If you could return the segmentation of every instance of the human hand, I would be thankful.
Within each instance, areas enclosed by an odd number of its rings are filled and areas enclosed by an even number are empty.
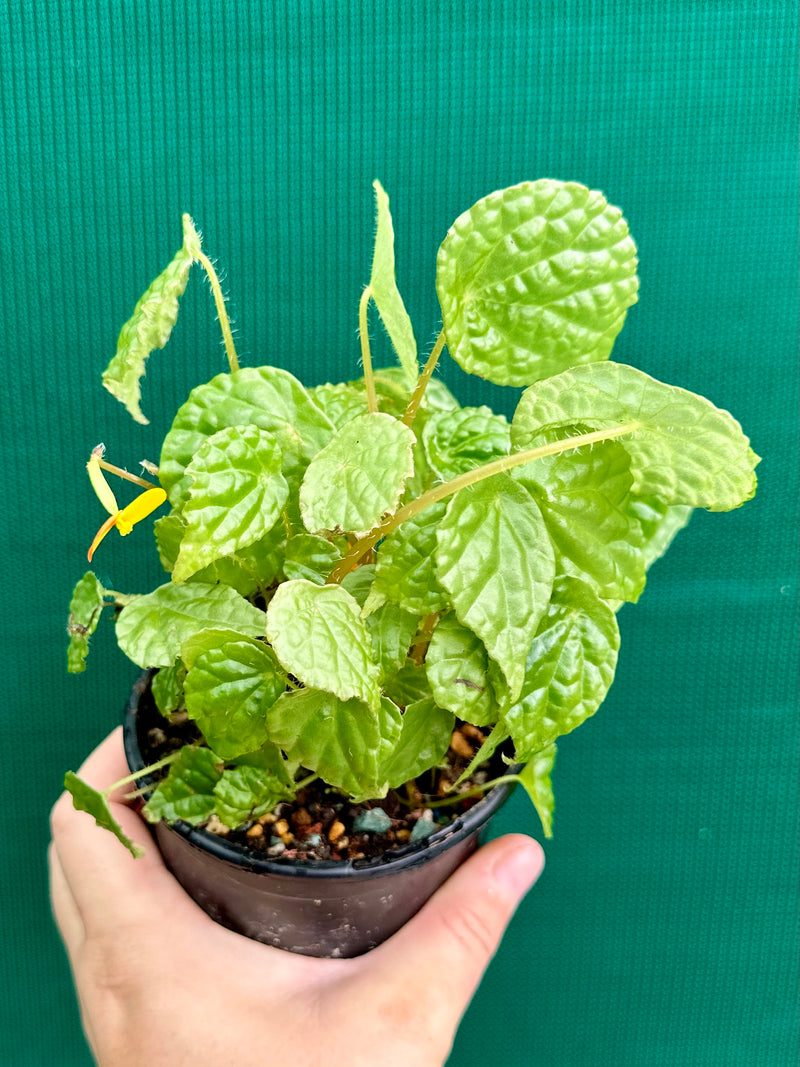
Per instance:
[[[52,810],[49,856],[53,913],[69,956],[87,1038],[99,1067],[212,1067],[229,1061],[239,1067],[409,1067],[439,1067],[447,1058],[458,1023],[520,899],[542,871],[543,855],[537,843],[521,835],[507,835],[484,846],[453,874],[423,909],[387,942],[362,957],[344,960],[318,959],[292,954],[248,939],[215,923],[196,905],[167,870],[154,846],[136,861],[109,835],[97,831],[91,818],[74,810],[70,796],[63,794]],[[100,788],[127,775],[119,728],[94,751],[81,769],[81,778]],[[143,822],[123,801],[111,799],[112,810],[129,837],[142,839]]]

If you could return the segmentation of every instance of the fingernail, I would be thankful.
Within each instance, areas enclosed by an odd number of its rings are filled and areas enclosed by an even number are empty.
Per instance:
[[[540,846],[531,839],[506,852],[496,863],[494,873],[495,877],[502,886],[519,897],[528,891],[538,878],[544,865],[544,857]]]

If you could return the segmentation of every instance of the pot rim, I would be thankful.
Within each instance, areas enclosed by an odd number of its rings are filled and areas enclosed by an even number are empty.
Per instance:
[[[253,872],[301,878],[351,879],[356,880],[394,873],[421,865],[482,828],[506,800],[517,783],[504,783],[493,788],[470,808],[448,824],[419,841],[367,860],[355,860],[300,862],[268,858],[257,852],[181,820],[162,824],[192,845],[222,861]],[[123,738],[126,758],[132,772],[140,771],[145,765],[138,742],[136,720],[139,700],[146,690],[155,669],[144,670],[134,685],[124,713]],[[142,786],[156,785],[152,775],[141,778]],[[514,773],[518,768],[509,766],[509,773]]]

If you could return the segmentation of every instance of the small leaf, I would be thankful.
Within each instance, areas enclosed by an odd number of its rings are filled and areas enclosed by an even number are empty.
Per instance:
[[[416,343],[411,322],[397,287],[395,276],[394,233],[389,207],[389,199],[379,182],[375,180],[377,223],[374,253],[369,289],[382,321],[395,349],[409,389],[414,389],[419,373]]]
[[[287,579],[306,579],[322,585],[341,557],[341,553],[336,545],[324,538],[309,534],[301,534],[289,538],[286,545],[283,569]]]
[[[437,533],[436,565],[439,581],[449,591],[458,620],[480,638],[490,656],[500,667],[508,683],[512,700],[519,693],[524,676],[527,653],[539,622],[547,608],[554,576],[553,550],[541,514],[529,494],[508,475],[499,474],[459,491],[450,503]]]
[[[366,621],[372,641],[374,656],[380,667],[382,677],[390,676],[396,673],[406,661],[411,642],[417,630],[418,616],[408,612],[394,604],[384,604],[368,617]]]
[[[389,783],[390,788],[395,788],[416,778],[443,760],[448,749],[455,722],[453,714],[439,707],[428,697],[409,704],[403,713],[401,731],[390,757],[381,770]]]
[[[88,813],[94,818],[97,825],[112,832],[136,859],[144,855],[144,849],[130,840],[124,832],[112,813],[106,796],[86,783],[72,772],[67,772],[64,781],[64,787],[72,795],[73,805],[77,811],[84,811]]]
[[[215,806],[214,789],[221,776],[220,758],[207,748],[193,745],[187,745],[182,748],[178,757],[170,766],[168,775],[159,783],[143,809],[143,815],[152,824],[163,820],[169,824],[181,820],[195,826],[206,821],[214,811]]]
[[[373,592],[376,597],[391,601],[418,615],[435,613],[448,605],[449,597],[437,579],[434,558],[437,542],[437,532],[448,505],[440,502],[426,508],[413,518],[406,521],[388,536],[378,548]]]
[[[273,809],[279,802],[293,798],[294,790],[290,788],[274,773],[262,767],[246,764],[224,770],[214,789],[216,813],[224,824],[233,830],[249,819],[254,819]]]
[[[531,758],[519,775],[519,782],[525,789],[539,815],[545,837],[552,838],[552,827],[554,808],[554,799],[551,781],[551,775],[557,752],[556,745],[552,744]]]
[[[300,506],[305,526],[312,533],[329,531],[365,534],[385,515],[393,513],[398,504],[407,480],[413,472],[414,432],[387,414],[377,412],[357,417],[344,425],[310,463],[300,488]]]
[[[264,634],[265,615],[231,588],[194,582],[178,586],[168,583],[147,594],[141,596],[123,609],[116,623],[117,638],[120,648],[139,667],[170,667],[179,655],[184,641],[202,629],[229,627],[243,634],[254,636]]]
[[[189,217],[184,215],[184,243],[165,270],[153,281],[137,303],[131,317],[122,328],[117,343],[117,351],[102,376],[104,387],[121,401],[135,420],[143,425],[149,422],[140,409],[140,380],[145,372],[145,361],[153,350],[163,348],[168,340],[178,316],[178,303],[185,290],[193,260],[193,251],[199,240]]]
[[[182,654],[188,670],[184,685],[185,706],[190,717],[196,722],[209,746],[223,759],[231,759],[256,750],[269,741],[265,712],[286,688],[286,677],[271,649],[263,642],[224,630],[206,630],[188,639],[184,644]]]
[[[327,690],[345,701],[355,697],[376,710],[380,702],[379,669],[374,659],[371,640],[356,600],[338,585],[319,586],[306,580],[292,580],[279,586],[267,610],[267,636],[284,668],[308,688]]]
[[[229,556],[266,536],[277,522],[288,495],[288,485],[281,472],[281,453],[276,441],[270,434],[253,426],[226,428],[206,439],[185,471],[191,482],[188,499],[182,509],[184,530],[172,580],[179,583],[220,558]]]
[[[500,709],[492,682],[494,672],[484,645],[477,636],[459,622],[452,611],[440,619],[434,630],[426,656],[425,664],[434,699],[439,706],[447,709],[465,721],[480,726],[492,724],[497,721]],[[504,690],[501,677],[494,680]]]
[[[547,613],[540,623],[529,652],[523,686],[518,702],[501,716],[513,738],[519,760],[527,760],[559,736],[570,732],[595,713],[605,697],[614,677],[619,645],[619,633],[614,611],[585,583],[569,576],[556,579]]]
[[[158,670],[151,680],[151,693],[158,709],[162,716],[168,716],[183,707],[183,684],[187,673],[182,663],[177,663],[172,666]]]
[[[317,774],[329,785],[351,795],[356,800],[379,799],[385,795],[389,786],[383,770],[399,740],[403,719],[398,708],[387,697],[380,701],[376,711],[357,699],[342,701],[332,694],[312,689],[282,695],[268,711],[268,722],[271,738],[293,759]]]
[[[503,416],[495,414],[487,407],[461,409],[432,415],[425,423],[422,437],[427,458],[432,469],[441,480],[445,481],[510,452],[510,426]]]
[[[512,444],[514,451],[523,450],[552,439],[554,429],[563,427],[566,437],[573,426],[601,430],[630,425],[635,428],[619,439],[631,458],[632,490],[637,496],[656,497],[669,504],[681,504],[715,511],[736,508],[752,497],[756,487],[754,468],[758,461],[740,427],[730,414],[714,407],[707,399],[677,387],[666,385],[629,366],[613,363],[597,363],[563,372],[524,391],[512,422]]]
[[[86,669],[86,659],[89,649],[89,639],[95,631],[102,613],[105,591],[94,573],[88,570],[74,588],[70,604],[67,628],[69,643],[67,654],[67,668],[70,673],[80,673]]]
[[[579,184],[545,179],[513,186],[484,197],[454,222],[438,253],[436,283],[450,353],[462,368],[498,384],[524,386],[578,364],[607,359],[629,308],[637,299],[636,250],[620,211],[608,203],[602,194]]]

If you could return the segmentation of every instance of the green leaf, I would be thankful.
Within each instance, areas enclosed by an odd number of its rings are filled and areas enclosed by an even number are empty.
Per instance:
[[[308,389],[309,396],[326,415],[337,430],[354,418],[368,413],[368,404],[363,383],[358,384],[350,383],[327,383]]]
[[[619,439],[631,458],[632,490],[638,496],[659,498],[669,504],[682,504],[716,511],[736,508],[752,497],[756,486],[754,468],[758,461],[739,425],[730,414],[713,406],[707,399],[677,387],[666,385],[631,367],[614,363],[597,363],[563,372],[523,392],[512,423],[512,447],[516,452],[552,439],[555,428],[562,428],[568,437],[571,426],[606,431],[629,424],[636,428]]]
[[[366,619],[373,646],[374,656],[380,667],[382,678],[395,674],[406,661],[411,642],[417,630],[418,616],[408,612],[394,604],[384,604]]]
[[[80,673],[86,669],[86,659],[89,649],[89,639],[95,631],[102,613],[105,592],[103,587],[93,572],[87,571],[74,588],[70,604],[67,631],[69,638],[69,644],[67,652],[67,668],[70,673]]]
[[[188,215],[183,215],[184,243],[165,270],[153,281],[137,303],[131,317],[122,328],[117,343],[117,352],[102,375],[103,386],[114,396],[123,403],[133,418],[141,424],[149,423],[140,408],[140,381],[145,373],[145,361],[153,350],[163,348],[167,342],[177,319],[179,299],[185,291],[195,251],[199,246],[199,238]]]
[[[191,482],[189,497],[181,511],[185,526],[172,581],[180,582],[217,560],[247,547],[267,535],[277,522],[288,495],[288,485],[281,472],[281,453],[274,437],[254,426],[244,427],[228,427],[207,438],[185,471]]]
[[[359,416],[345,424],[311,462],[306,471],[300,490],[300,506],[305,526],[312,533],[330,531],[366,534],[385,515],[393,513],[398,504],[407,480],[413,472],[412,451],[415,439],[412,430],[387,414],[377,412]]]
[[[500,709],[493,685],[493,677],[497,672],[489,658],[484,645],[474,633],[461,624],[453,613],[448,613],[436,624],[425,659],[427,674],[436,704],[454,713],[464,721],[480,726],[488,725],[497,721]],[[505,689],[501,678],[494,679],[501,691]]]
[[[151,693],[161,715],[166,717],[183,707],[183,686],[186,674],[185,666],[179,662],[170,667],[161,667],[151,679]]]
[[[391,757],[382,769],[390,788],[395,788],[414,779],[443,760],[449,746],[454,727],[454,714],[437,706],[432,699],[426,698],[408,705],[402,716],[402,728]]]
[[[411,322],[397,287],[395,278],[394,233],[389,207],[389,199],[379,182],[375,180],[377,223],[374,253],[369,289],[382,321],[395,349],[409,389],[414,389],[418,376],[417,349]]]
[[[373,710],[357,699],[342,701],[331,693],[306,689],[282,695],[268,711],[268,722],[271,738],[293,759],[317,774],[328,784],[352,796],[355,800],[378,799],[386,795],[389,785],[384,770],[399,739],[402,727],[402,717],[398,708],[387,698],[383,698]]]
[[[362,617],[366,616],[364,609],[370,594],[375,575],[375,564],[362,564],[344,576],[341,585],[354,598],[362,609]]]
[[[431,690],[424,666],[416,664],[408,659],[403,665],[398,672],[385,680],[383,686],[384,694],[400,707],[405,708],[418,701],[431,697]]]
[[[693,509],[683,505],[665,505],[662,501],[653,498],[637,500],[635,510],[642,527],[644,538],[643,552],[646,570],[666,552],[674,537],[688,524]]]
[[[341,553],[335,545],[324,538],[309,534],[301,534],[292,537],[287,541],[283,566],[284,573],[287,579],[306,579],[319,584],[323,584],[335,565],[341,558]]]
[[[438,252],[436,284],[450,353],[463,369],[501,385],[524,386],[572,366],[607,359],[625,319],[627,310],[637,299],[636,249],[620,211],[608,203],[601,193],[577,184],[545,179],[523,183],[488,195],[457,219]]]
[[[144,849],[130,840],[112,814],[107,796],[90,786],[72,772],[67,772],[64,781],[64,787],[71,794],[74,808],[78,811],[84,811],[90,814],[94,818],[97,825],[112,832],[131,853],[136,859],[144,855]]]
[[[263,767],[249,764],[243,764],[224,770],[214,789],[216,812],[221,821],[232,829],[271,810],[282,801],[292,799],[295,793],[277,774]]]
[[[286,677],[273,652],[265,643],[224,630],[206,630],[188,639],[184,644],[182,654],[188,670],[184,685],[185,706],[190,717],[196,722],[209,746],[224,759],[230,759],[258,749],[269,740],[266,723],[266,711],[286,688]]]
[[[327,690],[345,701],[355,697],[376,710],[380,702],[379,667],[375,661],[370,637],[356,600],[338,585],[319,586],[306,580],[292,580],[279,586],[267,610],[267,636],[284,668],[308,688]]]
[[[264,633],[265,615],[231,588],[193,582],[178,586],[168,583],[147,594],[141,596],[123,609],[116,623],[117,641],[124,654],[141,667],[170,667],[181,652],[181,647],[186,639],[203,629],[228,627],[244,634],[255,636]]]
[[[541,514],[529,494],[507,474],[499,474],[459,491],[451,501],[437,533],[436,563],[439,582],[449,591],[458,620],[480,638],[490,656],[500,667],[509,685],[511,700],[519,693],[524,676],[526,656],[540,619],[547,609],[554,576],[553,550]]]
[[[298,464],[304,465],[327,443],[334,431],[332,423],[313,401],[301,383],[285,370],[266,367],[246,368],[218,375],[209,382],[194,389],[178,411],[163,444],[159,465],[159,479],[174,506],[180,504],[187,488],[182,481],[185,470],[207,438],[228,427],[254,426],[275,435],[282,449],[285,475]]]
[[[440,502],[426,508],[413,518],[406,521],[388,536],[378,548],[374,587],[374,595],[398,604],[418,616],[434,613],[448,606],[449,597],[437,579],[434,558],[437,542],[437,532],[448,505]]]
[[[487,406],[437,413],[429,417],[425,424],[422,436],[426,455],[431,468],[443,482],[465,472],[510,452],[510,427],[503,415],[495,415]]]
[[[614,677],[619,645],[619,634],[614,611],[585,583],[570,576],[556,579],[547,613],[540,624],[530,649],[521,694],[514,706],[504,711],[502,717],[512,736],[518,758],[526,761],[559,736],[570,732],[595,712],[604,699]]]
[[[208,748],[192,745],[187,745],[182,748],[178,757],[170,766],[168,775],[160,782],[143,809],[143,815],[152,824],[163,820],[169,824],[181,819],[192,825],[197,825],[206,821],[215,810],[214,789],[221,776],[221,759]]]
[[[551,775],[557,752],[556,745],[552,744],[531,758],[519,775],[519,782],[525,789],[539,815],[545,837],[552,838],[552,827],[554,808],[554,799],[551,781]]]

